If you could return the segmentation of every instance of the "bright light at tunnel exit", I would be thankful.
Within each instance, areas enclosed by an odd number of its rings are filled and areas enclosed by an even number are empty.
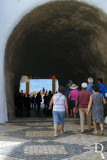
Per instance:
[[[44,86],[45,90],[47,89],[47,91],[51,90],[52,92],[52,80],[50,79],[31,79],[30,82],[30,93],[34,91],[38,92],[39,91],[43,89]],[[21,90],[26,91],[26,83],[24,82],[22,83],[20,83],[20,92]],[[59,85],[58,80],[56,80],[56,91],[58,91],[58,87]]]

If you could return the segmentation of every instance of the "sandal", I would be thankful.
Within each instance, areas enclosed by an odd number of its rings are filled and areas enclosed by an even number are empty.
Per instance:
[[[86,132],[82,131],[81,130],[81,134],[84,134]]]
[[[104,130],[101,130],[101,135],[104,135]]]
[[[98,134],[98,131],[94,131],[93,134]]]
[[[54,133],[54,137],[58,136],[58,134],[56,133]]]
[[[65,131],[61,131],[61,134],[65,133],[63,132]]]

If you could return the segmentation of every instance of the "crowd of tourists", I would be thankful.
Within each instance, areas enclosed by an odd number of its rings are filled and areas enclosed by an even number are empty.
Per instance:
[[[103,136],[104,132],[103,126],[104,118],[104,109],[103,107],[105,103],[106,105],[106,100],[105,98],[107,94],[107,88],[103,83],[103,79],[101,78],[98,79],[98,83],[97,84],[93,84],[93,78],[89,77],[87,82],[83,82],[81,85],[81,90],[76,84],[70,80],[68,82],[67,86],[63,87],[64,86],[59,86],[58,91],[54,96],[50,90],[48,94],[43,87],[42,93],[38,92],[36,96],[32,96],[19,93],[15,98],[16,108],[18,116],[23,115],[23,110],[25,107],[27,116],[30,116],[32,107],[33,108],[37,108],[37,110],[40,110],[41,106],[41,102],[44,101],[44,107],[42,111],[44,117],[45,116],[52,116],[53,113],[54,129],[54,136],[57,136],[57,130],[59,122],[60,120],[61,133],[64,133],[64,117],[74,117],[72,118],[80,117],[81,134],[85,132],[84,123],[85,125],[85,119],[87,119],[87,125],[88,131],[92,131],[91,125],[93,120],[94,130],[93,134],[98,134],[97,124],[99,124],[101,128],[101,133]]]
[[[19,92],[18,94],[17,92],[17,95],[15,95],[16,112],[16,116],[21,116],[25,115],[30,116],[31,114],[31,108],[34,111],[40,111],[41,107],[41,103],[44,99],[44,106],[43,113],[44,115],[48,115],[48,112],[51,116],[50,112],[51,113],[48,109],[49,108],[49,104],[52,97],[52,93],[50,90],[49,93],[46,89],[46,91],[42,92],[41,91],[36,94],[38,95],[34,95],[32,96],[31,94],[31,97],[28,93],[27,95]]]
[[[98,134],[97,124],[100,124],[101,130],[101,135],[105,134],[104,133],[103,125],[104,119],[104,114],[103,105],[107,103],[106,102],[105,97],[107,92],[107,88],[103,83],[103,79],[101,78],[98,79],[98,83],[97,84],[93,84],[93,78],[92,77],[88,78],[88,83],[85,82],[81,84],[81,90],[79,90],[77,85],[75,84],[70,80],[69,81],[66,87],[59,86],[58,93],[54,94],[52,98],[51,99],[49,109],[52,109],[53,106],[53,112],[54,130],[54,136],[58,136],[57,129],[60,120],[61,133],[64,133],[64,120],[65,114],[67,117],[72,116],[75,118],[79,110],[80,120],[81,130],[81,134],[85,132],[84,126],[85,116],[87,120],[87,125],[88,131],[91,131],[92,130],[91,126],[91,122],[93,121],[94,129],[94,134]]]

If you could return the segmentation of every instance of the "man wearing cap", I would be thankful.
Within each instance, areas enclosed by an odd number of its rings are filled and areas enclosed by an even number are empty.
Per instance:
[[[80,119],[81,129],[81,133],[84,133],[84,126],[85,114],[87,119],[87,124],[88,130],[91,130],[91,112],[88,116],[87,113],[88,109],[88,105],[90,98],[91,92],[87,90],[86,91],[87,86],[87,82],[86,84],[85,82],[81,84],[82,88],[82,91],[81,91],[77,94],[75,106],[75,111],[77,108],[79,102],[79,109]]]
[[[92,89],[93,83],[93,78],[91,77],[89,77],[88,80],[87,90],[91,92],[92,93],[93,93]]]
[[[65,95],[67,99],[68,105],[69,111],[71,107],[71,102],[68,97],[70,90],[71,90],[70,87],[73,83],[71,80],[69,80],[67,85],[68,86],[64,87],[64,95]],[[67,115],[67,117],[68,117],[68,116]]]

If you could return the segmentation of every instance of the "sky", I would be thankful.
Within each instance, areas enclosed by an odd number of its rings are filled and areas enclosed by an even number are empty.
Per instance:
[[[50,79],[41,79],[33,80],[34,79],[30,80],[30,92],[36,91],[37,92],[43,89],[44,86],[45,90],[47,89],[48,91],[51,90],[52,92],[52,80]],[[26,83],[20,83],[20,90],[26,90]],[[56,82],[56,90],[58,90],[58,79]]]

